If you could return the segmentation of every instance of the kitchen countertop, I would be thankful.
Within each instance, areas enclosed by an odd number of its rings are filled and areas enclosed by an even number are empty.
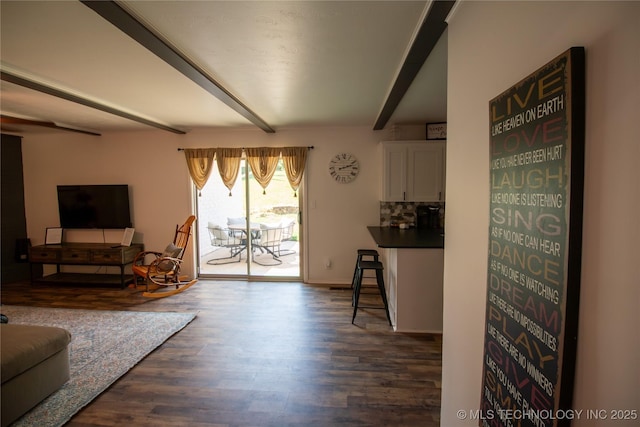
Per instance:
[[[433,248],[444,248],[444,235],[442,229],[420,229],[416,228],[402,229],[394,227],[389,227],[369,226],[367,227],[377,246],[383,248],[414,248],[418,249]]]

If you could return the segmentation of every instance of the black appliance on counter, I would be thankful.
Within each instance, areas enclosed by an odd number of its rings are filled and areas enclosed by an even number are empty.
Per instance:
[[[432,205],[421,205],[416,208],[416,227],[420,229],[435,229],[439,228],[440,221],[439,218],[439,213],[440,207]]]

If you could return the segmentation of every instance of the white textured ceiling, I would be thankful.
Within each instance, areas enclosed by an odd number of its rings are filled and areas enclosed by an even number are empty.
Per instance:
[[[118,3],[207,73],[275,130],[282,127],[357,125],[373,126],[379,114],[415,34],[430,6],[428,1],[127,1]],[[251,122],[193,82],[79,1],[1,1],[0,56],[2,70],[185,131],[197,128],[234,127],[254,127]],[[2,81],[0,87],[2,114],[99,132],[118,130],[149,129],[147,125]],[[446,35],[439,41],[387,124],[413,124],[446,120]]]

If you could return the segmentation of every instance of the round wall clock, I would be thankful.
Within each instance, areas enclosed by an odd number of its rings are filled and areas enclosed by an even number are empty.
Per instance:
[[[354,156],[348,153],[339,153],[330,160],[329,167],[329,173],[338,183],[349,183],[355,179],[359,172],[359,162]]]

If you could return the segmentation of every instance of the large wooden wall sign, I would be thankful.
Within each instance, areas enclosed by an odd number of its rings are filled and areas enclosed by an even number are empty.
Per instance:
[[[570,421],[576,347],[581,260],[585,114],[584,97],[585,77],[583,48],[575,46],[490,101],[490,210],[486,316],[480,415],[479,426],[549,426],[568,425]]]

